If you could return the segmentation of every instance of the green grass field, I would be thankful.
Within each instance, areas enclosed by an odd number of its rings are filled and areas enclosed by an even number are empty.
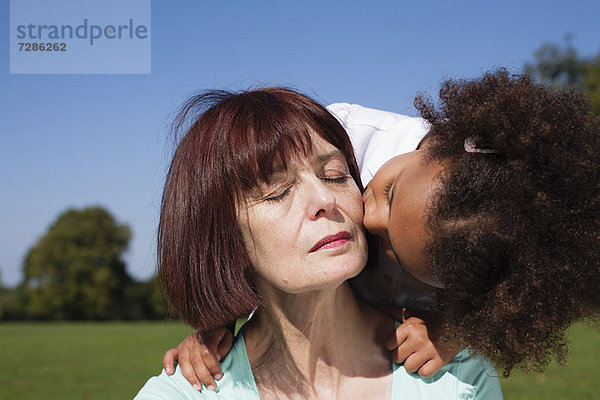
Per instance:
[[[174,345],[190,331],[187,327],[175,322],[131,322],[127,323],[5,323],[0,326],[0,355],[2,362],[0,369],[0,400],[17,399],[24,400],[33,399],[131,399],[148,378],[159,373],[162,367],[162,355],[165,349]],[[600,399],[600,381],[597,376],[600,365],[600,333],[589,327],[577,324],[569,333],[572,344],[566,368],[553,364],[542,374],[523,375],[515,373],[507,380],[502,380],[505,399]]]
[[[0,371],[0,400],[16,399],[131,399],[150,376],[160,373],[164,350],[177,344],[179,339],[190,333],[188,328],[176,322],[129,322],[125,323],[7,323],[0,325],[0,356],[3,361]]]

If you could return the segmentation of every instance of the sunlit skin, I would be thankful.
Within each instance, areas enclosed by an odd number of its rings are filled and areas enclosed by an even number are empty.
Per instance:
[[[380,168],[368,185],[363,195],[364,207],[364,226],[370,232],[379,236],[381,240],[382,247],[388,257],[396,261],[416,278],[430,285],[440,287],[440,283],[433,279],[424,251],[424,247],[427,239],[426,224],[427,217],[426,213],[427,203],[436,186],[437,179],[443,167],[436,163],[425,163],[422,150],[417,150],[412,152],[400,155],[391,159]]]
[[[239,222],[252,264],[256,272],[259,286],[261,281],[268,281],[270,285],[286,293],[295,294],[330,286],[334,287],[359,273],[366,263],[367,251],[366,237],[362,225],[362,208],[360,191],[350,174],[345,158],[337,148],[315,135],[313,139],[313,153],[307,159],[287,161],[287,170],[275,172],[268,184],[261,185],[256,192],[248,197],[245,207],[241,206]]]

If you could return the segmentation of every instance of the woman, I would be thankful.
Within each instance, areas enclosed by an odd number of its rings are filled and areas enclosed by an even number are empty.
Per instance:
[[[435,308],[443,323],[437,335],[456,345],[466,346],[487,356],[507,374],[515,366],[542,370],[552,354],[561,361],[565,351],[564,330],[574,321],[597,316],[600,305],[599,235],[600,197],[599,170],[600,134],[597,122],[592,124],[586,100],[575,92],[553,93],[524,76],[510,76],[504,69],[472,81],[448,81],[442,88],[440,110],[420,99],[415,103],[430,126],[423,149],[393,158],[381,168],[382,160],[398,149],[382,136],[387,126],[407,122],[382,112],[345,105],[334,105],[330,108],[345,123],[354,142],[359,144],[369,163],[362,165],[363,175],[378,171],[365,192],[365,225],[368,230],[379,235],[387,254],[415,276],[444,290],[438,292]],[[386,282],[367,271],[359,276],[361,294],[372,301],[381,303],[380,294]],[[382,156],[372,162],[373,154]]]
[[[442,371],[430,379],[421,378],[392,363],[381,344],[396,325],[391,318],[355,298],[347,281],[362,270],[367,260],[367,241],[362,226],[362,198],[358,170],[347,134],[334,117],[314,101],[286,89],[263,89],[239,94],[216,92],[194,98],[184,107],[176,125],[182,126],[191,113],[192,125],[179,144],[169,171],[164,191],[159,229],[159,274],[170,302],[184,320],[192,326],[208,329],[226,325],[258,308],[222,365],[225,374],[219,384],[219,393],[209,391],[197,392],[179,373],[151,378],[138,395],[138,399],[171,398],[416,398],[501,398],[498,380],[481,362],[460,354]]]

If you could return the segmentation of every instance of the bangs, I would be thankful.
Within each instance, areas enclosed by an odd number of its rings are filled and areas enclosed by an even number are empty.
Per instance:
[[[254,113],[250,115],[242,121],[239,121],[241,126],[234,126],[232,130],[238,130],[239,134],[233,134],[230,141],[231,145],[229,152],[232,178],[240,183],[240,188],[243,194],[253,190],[262,183],[269,184],[271,178],[274,173],[287,170],[288,162],[294,160],[307,157],[313,152],[312,142],[314,133],[320,136],[316,126],[308,126],[303,118],[283,108],[276,110],[271,110],[269,115]]]
[[[209,140],[213,142],[210,148],[215,154],[210,155],[212,167],[224,169],[217,174],[227,180],[221,184],[230,184],[239,201],[246,194],[255,189],[262,183],[270,184],[270,179],[274,173],[286,169],[288,161],[309,156],[312,152],[313,135],[320,137],[340,150],[344,155],[353,172],[353,177],[362,190],[355,166],[354,155],[351,144],[344,129],[335,118],[322,106],[308,98],[288,89],[272,88],[267,90],[259,90],[237,94],[230,94],[203,113],[197,123],[205,126],[196,130],[207,131],[207,125],[214,125],[208,130],[216,133]]]

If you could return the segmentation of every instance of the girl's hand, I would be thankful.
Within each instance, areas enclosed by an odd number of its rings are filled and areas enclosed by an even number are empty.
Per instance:
[[[445,349],[440,346],[431,338],[424,321],[416,317],[410,317],[408,318],[403,318],[403,322],[386,340],[385,347],[391,351],[392,360],[396,363],[404,363],[405,369],[409,372],[418,372],[419,375],[425,377],[431,377],[441,368],[453,359],[460,349]]]
[[[216,390],[216,384],[215,379],[218,380],[222,378],[222,372],[219,365],[219,361],[227,355],[231,349],[233,342],[233,334],[227,328],[219,328],[211,331],[198,331],[190,335],[185,339],[175,348],[170,349],[166,351],[163,360],[163,366],[167,375],[172,375],[175,371],[174,362],[177,361],[184,377],[192,384],[195,389],[201,391],[203,385],[210,390]]]

